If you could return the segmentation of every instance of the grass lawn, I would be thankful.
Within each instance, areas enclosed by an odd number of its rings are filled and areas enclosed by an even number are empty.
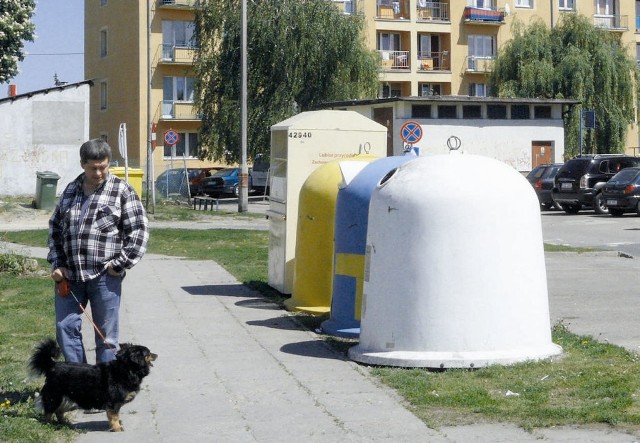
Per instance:
[[[372,374],[394,389],[407,400],[410,409],[431,427],[482,422],[511,422],[527,428],[572,424],[580,425],[605,424],[624,430],[640,429],[640,368],[637,355],[620,347],[573,334],[562,323],[553,327],[553,341],[564,348],[563,357],[554,360],[468,370],[429,371],[421,369],[373,368]],[[51,304],[51,281],[46,277],[12,271],[8,265],[4,271],[0,260],[0,436],[2,441],[69,441],[76,432],[67,428],[44,424],[36,419],[32,398],[42,382],[26,378],[25,364],[34,344],[53,330],[53,312]],[[279,294],[267,286],[268,233],[264,231],[226,230],[194,230],[152,229],[148,252],[217,261],[240,281],[257,289],[279,304]],[[42,246],[46,241],[46,230],[0,233],[0,240]],[[338,351],[345,352],[355,341],[325,337]],[[301,319],[312,330],[319,326],[323,318],[308,317]],[[10,264],[20,260],[7,251],[0,251],[0,257]],[[554,250],[575,250],[555,247]]]

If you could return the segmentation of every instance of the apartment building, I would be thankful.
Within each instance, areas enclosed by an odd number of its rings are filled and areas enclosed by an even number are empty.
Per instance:
[[[92,137],[104,137],[116,148],[120,123],[127,123],[129,166],[146,169],[152,127],[157,138],[152,154],[154,169],[150,169],[150,175],[156,176],[176,161],[189,167],[211,166],[197,159],[199,119],[193,108],[193,40],[194,0],[85,0],[85,74],[95,85],[91,91],[90,132]],[[640,1],[622,0],[495,0],[331,0],[347,14],[363,14],[367,22],[365,41],[380,54],[379,97],[460,96],[484,97],[492,95],[487,86],[487,74],[500,47],[511,38],[511,25],[516,18],[525,23],[537,17],[553,27],[564,13],[577,13],[590,17],[595,25],[617,34],[635,58],[640,60],[640,36],[637,32],[640,15]],[[634,154],[640,144],[637,125],[633,124],[628,134],[627,151]],[[163,141],[163,134],[171,128],[181,136],[174,149]]]
[[[491,97],[487,84],[487,75],[491,70],[491,64],[501,46],[511,38],[511,25],[516,19],[526,24],[537,17],[552,28],[564,14],[577,13],[591,18],[594,25],[620,35],[621,43],[628,48],[632,57],[640,61],[640,1],[618,0],[448,0],[437,1],[417,0],[358,0],[350,1],[334,0],[344,8],[345,13],[359,13],[365,16],[367,23],[367,41],[369,46],[380,52],[379,97],[399,97],[441,95]],[[633,124],[629,131],[626,144],[628,152],[633,153],[640,145],[637,125]]]
[[[117,151],[120,123],[127,123],[128,162],[131,167],[147,170],[147,155],[151,148],[153,162],[149,166],[150,175],[155,177],[169,167],[194,167],[215,166],[215,163],[199,160],[198,132],[200,122],[193,105],[194,78],[193,65],[195,49],[192,37],[194,33],[194,0],[154,0],[142,1],[120,0],[85,0],[85,76],[95,82],[91,97],[90,137],[103,137],[112,145],[115,160],[122,160]],[[175,146],[164,142],[164,134],[171,129],[180,136]],[[152,141],[151,133],[155,134],[156,140]]]

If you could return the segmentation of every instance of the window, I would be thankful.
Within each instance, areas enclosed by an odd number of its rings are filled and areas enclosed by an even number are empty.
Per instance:
[[[506,119],[507,115],[507,109],[505,105],[488,105],[487,108],[487,118],[490,119]]]
[[[564,10],[575,10],[575,0],[559,0],[559,9]]]
[[[512,105],[511,108],[511,119],[529,119],[530,117],[530,110],[528,105]]]
[[[412,118],[419,118],[426,119],[431,118],[431,105],[413,105],[412,108]]]
[[[439,105],[438,108],[438,118],[441,119],[453,119],[457,118],[456,107],[455,105]]]
[[[382,98],[394,97],[398,97],[402,96],[402,92],[401,85],[398,83],[387,84],[389,83],[383,85],[382,90]]]
[[[537,119],[550,119],[552,118],[551,111],[551,106],[535,106],[534,109],[534,118]]]
[[[163,100],[173,102],[177,101],[182,102],[193,102],[194,92],[194,78],[190,77],[164,77],[163,82]]]
[[[441,85],[439,84],[427,83],[422,83],[419,85],[420,91],[420,95],[423,96],[441,95]]]
[[[174,157],[188,157],[195,158],[199,156],[200,152],[200,147],[198,141],[198,134],[194,132],[179,132],[180,140],[175,146]],[[164,157],[172,157],[172,145],[164,145]]]
[[[496,51],[496,41],[495,36],[489,35],[468,35],[468,54],[470,57],[483,58],[494,58]]]
[[[488,90],[489,91],[488,87],[483,83],[470,83],[469,86],[469,96],[484,97],[489,96]]]
[[[105,81],[101,81],[100,84],[100,109],[102,110],[106,110],[107,108],[107,97],[108,99],[107,92],[107,82]]]
[[[518,7],[523,7],[532,8],[533,6],[533,0],[515,0],[515,6]]]
[[[380,32],[378,40],[378,49],[380,50],[397,51],[401,49],[401,41],[400,34],[398,33]]]
[[[493,0],[467,0],[467,5],[471,7],[477,8],[488,9],[495,9],[495,1]]]
[[[481,107],[480,105],[463,105],[462,107],[463,115],[463,119],[478,119],[482,118]]]
[[[616,13],[615,3],[614,0],[595,0],[596,15],[604,15],[608,16],[615,15]]]
[[[108,53],[107,38],[108,37],[106,28],[100,31],[100,57],[102,58],[106,57]]]
[[[192,48],[197,46],[194,41],[195,29],[195,25],[193,21],[178,21],[162,20],[163,46],[166,47],[183,47]]]
[[[107,5],[107,0],[100,0],[100,6],[103,7]]]
[[[420,59],[434,56],[437,54],[432,54],[432,51],[438,53],[440,50],[440,39],[439,35],[429,34],[418,34],[418,51]]]

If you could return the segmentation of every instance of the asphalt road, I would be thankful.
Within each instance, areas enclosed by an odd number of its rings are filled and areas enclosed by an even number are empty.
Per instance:
[[[574,215],[566,214],[562,211],[545,211],[541,213],[543,236],[545,243],[583,247],[591,247],[599,249],[618,251],[640,259],[640,216],[630,213],[620,217],[613,217],[609,215],[599,215],[586,210]]]

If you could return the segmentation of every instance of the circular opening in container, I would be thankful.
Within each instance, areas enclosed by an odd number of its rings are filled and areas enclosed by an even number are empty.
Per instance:
[[[378,187],[382,187],[383,186],[395,175],[398,170],[398,168],[393,168],[395,169],[390,170],[380,181],[378,184]]]

